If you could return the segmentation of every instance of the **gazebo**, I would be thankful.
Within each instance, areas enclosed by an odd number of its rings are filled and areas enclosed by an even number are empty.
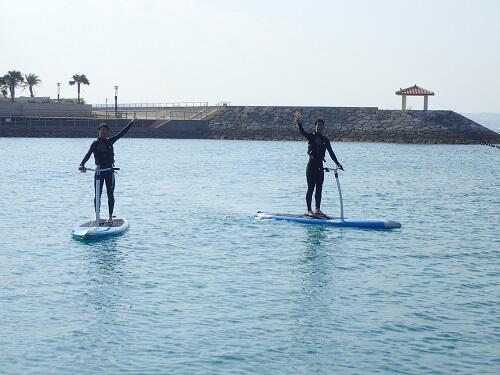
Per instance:
[[[434,92],[428,90],[420,87],[415,84],[415,85],[395,92],[396,95],[398,95],[402,96],[402,112],[406,111],[406,96],[424,96],[424,111],[428,111],[428,96],[435,96]]]

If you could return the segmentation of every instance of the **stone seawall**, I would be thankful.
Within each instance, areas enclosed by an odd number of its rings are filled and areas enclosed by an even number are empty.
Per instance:
[[[453,111],[414,111],[402,112],[398,110],[380,110],[374,107],[234,107],[222,107],[209,122],[210,137],[222,139],[263,139],[294,140],[302,138],[293,122],[293,112],[297,110],[302,113],[304,128],[312,130],[315,119],[322,118],[325,122],[325,134],[333,140],[348,141],[363,141],[413,143],[454,143],[463,144],[486,143],[500,143],[500,135]]]
[[[92,138],[96,137],[97,132],[96,128],[100,123],[105,122],[109,126],[112,133],[115,133],[127,125],[130,120],[120,119],[110,119],[106,120],[87,118],[44,118],[20,117],[4,118],[0,117],[0,137],[44,137],[77,138],[79,137]],[[153,120],[142,120],[138,119],[127,135],[128,137],[147,138],[159,138],[202,139],[209,138],[208,121],[184,120],[186,121],[174,120],[159,128],[155,128],[151,127]]]
[[[401,143],[496,144],[500,144],[500,135],[453,111],[418,111],[380,110],[374,107],[253,107],[225,106],[219,108],[217,112],[212,114],[210,119],[200,120],[173,120],[158,128],[151,127],[153,120],[139,120],[129,133],[129,137],[158,138],[229,139],[268,140],[297,140],[302,138],[293,122],[293,111],[301,111],[305,130],[312,130],[314,121],[318,118],[325,119],[325,133],[330,139],[340,141],[395,142]],[[0,137],[95,137],[97,125],[104,120],[92,118],[0,117]],[[114,132],[126,125],[128,120],[112,119],[106,121]]]

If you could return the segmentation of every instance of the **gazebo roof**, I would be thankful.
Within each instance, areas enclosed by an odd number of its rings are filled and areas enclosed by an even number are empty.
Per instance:
[[[417,96],[428,96],[426,95],[433,96],[434,92],[428,90],[420,87],[416,85],[403,89],[399,89],[401,90],[395,92],[396,95]]]

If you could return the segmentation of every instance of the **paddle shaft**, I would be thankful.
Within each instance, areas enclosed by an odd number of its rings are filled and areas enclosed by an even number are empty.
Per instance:
[[[90,168],[86,168],[86,170],[94,171],[96,172],[96,176],[94,177],[95,191],[95,227],[99,227],[100,225],[100,213],[101,189],[100,178],[99,176],[101,172],[112,170],[113,171],[120,170],[120,168],[116,168],[114,167],[102,169],[98,166],[97,165],[96,169]]]
[[[334,175],[335,177],[339,195],[340,205],[340,217],[343,222],[344,219],[344,215],[343,202],[342,193],[338,176],[338,173],[336,169],[334,171]]]
[[[333,171],[334,173],[335,178],[338,190],[340,203],[340,218],[343,222],[344,220],[344,215],[343,200],[342,193],[338,176],[338,169],[340,168],[331,168],[325,167],[322,169],[326,172],[330,172]]]

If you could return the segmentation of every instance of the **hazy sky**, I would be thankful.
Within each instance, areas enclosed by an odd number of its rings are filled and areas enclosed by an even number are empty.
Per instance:
[[[56,82],[62,82],[62,97],[76,97],[76,88],[67,84],[74,73],[86,74],[92,85],[84,87],[83,96],[90,103],[105,103],[106,96],[111,103],[114,95],[113,86],[119,84],[119,102],[207,101],[213,104],[223,100],[238,105],[376,106],[382,108],[400,108],[400,98],[393,94],[399,88],[416,84],[436,92],[436,96],[430,98],[430,108],[450,109],[462,112],[500,112],[500,0],[459,1],[455,0],[277,1],[182,0],[148,1],[118,0],[0,0],[0,74],[12,69],[39,75],[44,84],[36,90],[38,95],[56,97]],[[422,98],[410,98],[409,105],[416,109],[422,106]]]

